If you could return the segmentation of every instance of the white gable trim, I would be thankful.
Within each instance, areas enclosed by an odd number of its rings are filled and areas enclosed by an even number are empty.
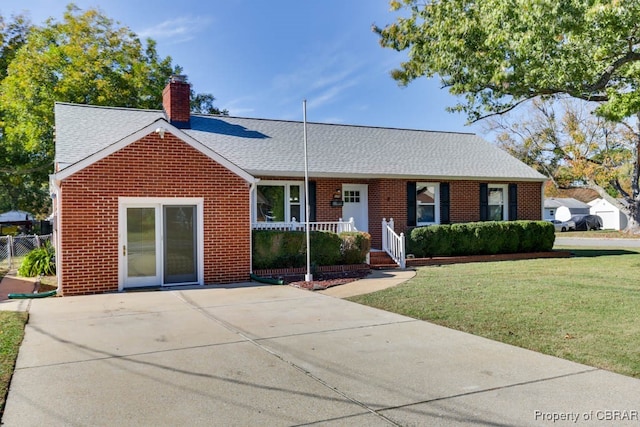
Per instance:
[[[56,180],[63,180],[102,159],[154,132],[159,132],[170,133],[192,147],[223,166],[249,183],[254,183],[258,181],[255,177],[227,159],[163,119],[158,119],[145,127],[114,143],[84,159],[77,162],[56,173],[54,176]]]

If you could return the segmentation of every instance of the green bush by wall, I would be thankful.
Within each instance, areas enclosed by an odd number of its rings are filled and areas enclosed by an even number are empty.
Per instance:
[[[252,230],[253,244],[253,269],[261,269],[304,267],[306,263],[306,235],[303,231]],[[315,232],[310,232],[311,263],[319,266],[328,265],[351,264],[363,263],[370,248],[370,237],[369,233],[352,232],[337,234],[329,232]]]
[[[339,234],[341,241],[341,264],[347,264],[345,265],[365,263],[366,257],[370,250],[371,244],[371,238],[370,234],[363,232],[343,232]]]
[[[407,252],[417,257],[471,255],[480,255],[506,253],[519,253],[548,251],[553,248],[555,237],[554,225],[547,221],[490,221],[488,222],[465,223],[445,225],[436,225],[414,228],[407,235]]]

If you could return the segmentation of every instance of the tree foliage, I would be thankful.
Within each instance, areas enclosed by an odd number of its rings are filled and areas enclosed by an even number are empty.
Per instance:
[[[404,85],[421,76],[433,77],[437,75],[452,94],[463,96],[464,100],[452,109],[465,112],[472,121],[490,114],[501,113],[509,110],[523,101],[540,96],[566,94],[579,99],[600,102],[599,113],[617,121],[640,112],[640,53],[638,49],[640,2],[559,0],[403,0],[390,2],[394,10],[407,9],[410,14],[383,28],[375,27],[382,46],[408,52],[409,59],[392,73],[394,78]]]
[[[497,143],[501,148],[550,178],[557,188],[566,188],[578,185],[593,188],[600,187],[613,197],[631,194],[630,171],[634,153],[635,134],[630,128],[622,124],[606,120],[593,114],[589,104],[576,102],[569,99],[553,103],[536,99],[523,114],[489,119],[488,130],[496,134]]]
[[[595,115],[627,127],[634,121],[640,122],[640,2],[609,0],[392,0],[392,10],[404,12],[395,22],[383,28],[374,26],[382,46],[407,52],[408,58],[391,76],[404,86],[419,77],[437,77],[451,94],[458,96],[459,102],[448,109],[465,113],[471,122],[508,112],[524,102],[533,99],[556,99],[563,96],[596,103]],[[576,115],[563,118],[563,130],[572,142],[558,150],[573,170],[569,176],[581,176],[602,194],[614,187],[629,203],[622,208],[630,215],[629,227],[640,230],[640,131],[627,132],[623,150],[605,149],[611,142],[610,124],[600,123],[600,133],[591,136]],[[523,158],[549,155],[549,151],[529,142],[519,146],[512,144],[512,148],[520,150]],[[559,129],[532,129],[542,140],[556,136]],[[627,159],[628,185],[625,189],[619,174],[623,168],[617,162]],[[547,166],[554,170],[560,165],[558,156],[552,155]]]
[[[109,18],[97,9],[82,10],[70,3],[60,21],[50,18],[41,26],[30,26],[27,20],[21,16],[6,24],[0,19],[0,111],[2,147],[0,151],[0,172],[3,176],[0,192],[7,208],[16,208],[43,213],[48,205],[48,175],[53,172],[54,146],[54,103],[59,102],[152,109],[162,109],[162,92],[171,74],[180,74],[180,67],[172,64],[171,57],[160,58],[156,50],[156,43],[149,38],[144,44],[134,32]],[[212,94],[195,94],[196,106],[206,112],[214,110]]]
[[[221,110],[214,105],[215,97],[211,94],[207,93],[203,93],[197,94],[192,90],[191,99],[191,104],[190,108],[193,113],[202,114],[228,115],[228,110],[225,109]]]

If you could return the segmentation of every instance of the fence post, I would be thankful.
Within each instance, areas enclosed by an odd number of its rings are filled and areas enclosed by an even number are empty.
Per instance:
[[[405,251],[406,253],[405,244],[405,237],[404,233],[400,233],[400,252],[399,256],[400,260],[400,266],[403,270],[406,266],[406,256]]]
[[[9,266],[10,270],[12,268],[13,256],[13,238],[12,236],[8,236],[7,242],[8,248],[7,247],[8,256]]]

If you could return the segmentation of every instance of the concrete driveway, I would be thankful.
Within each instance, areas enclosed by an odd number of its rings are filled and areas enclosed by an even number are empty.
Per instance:
[[[130,293],[43,299],[16,303],[29,305],[30,315],[2,421],[6,426],[247,425],[293,426],[298,425],[347,425],[379,426],[398,425],[575,425],[637,425],[640,407],[640,380],[524,350],[325,295],[286,286],[267,286]]]

